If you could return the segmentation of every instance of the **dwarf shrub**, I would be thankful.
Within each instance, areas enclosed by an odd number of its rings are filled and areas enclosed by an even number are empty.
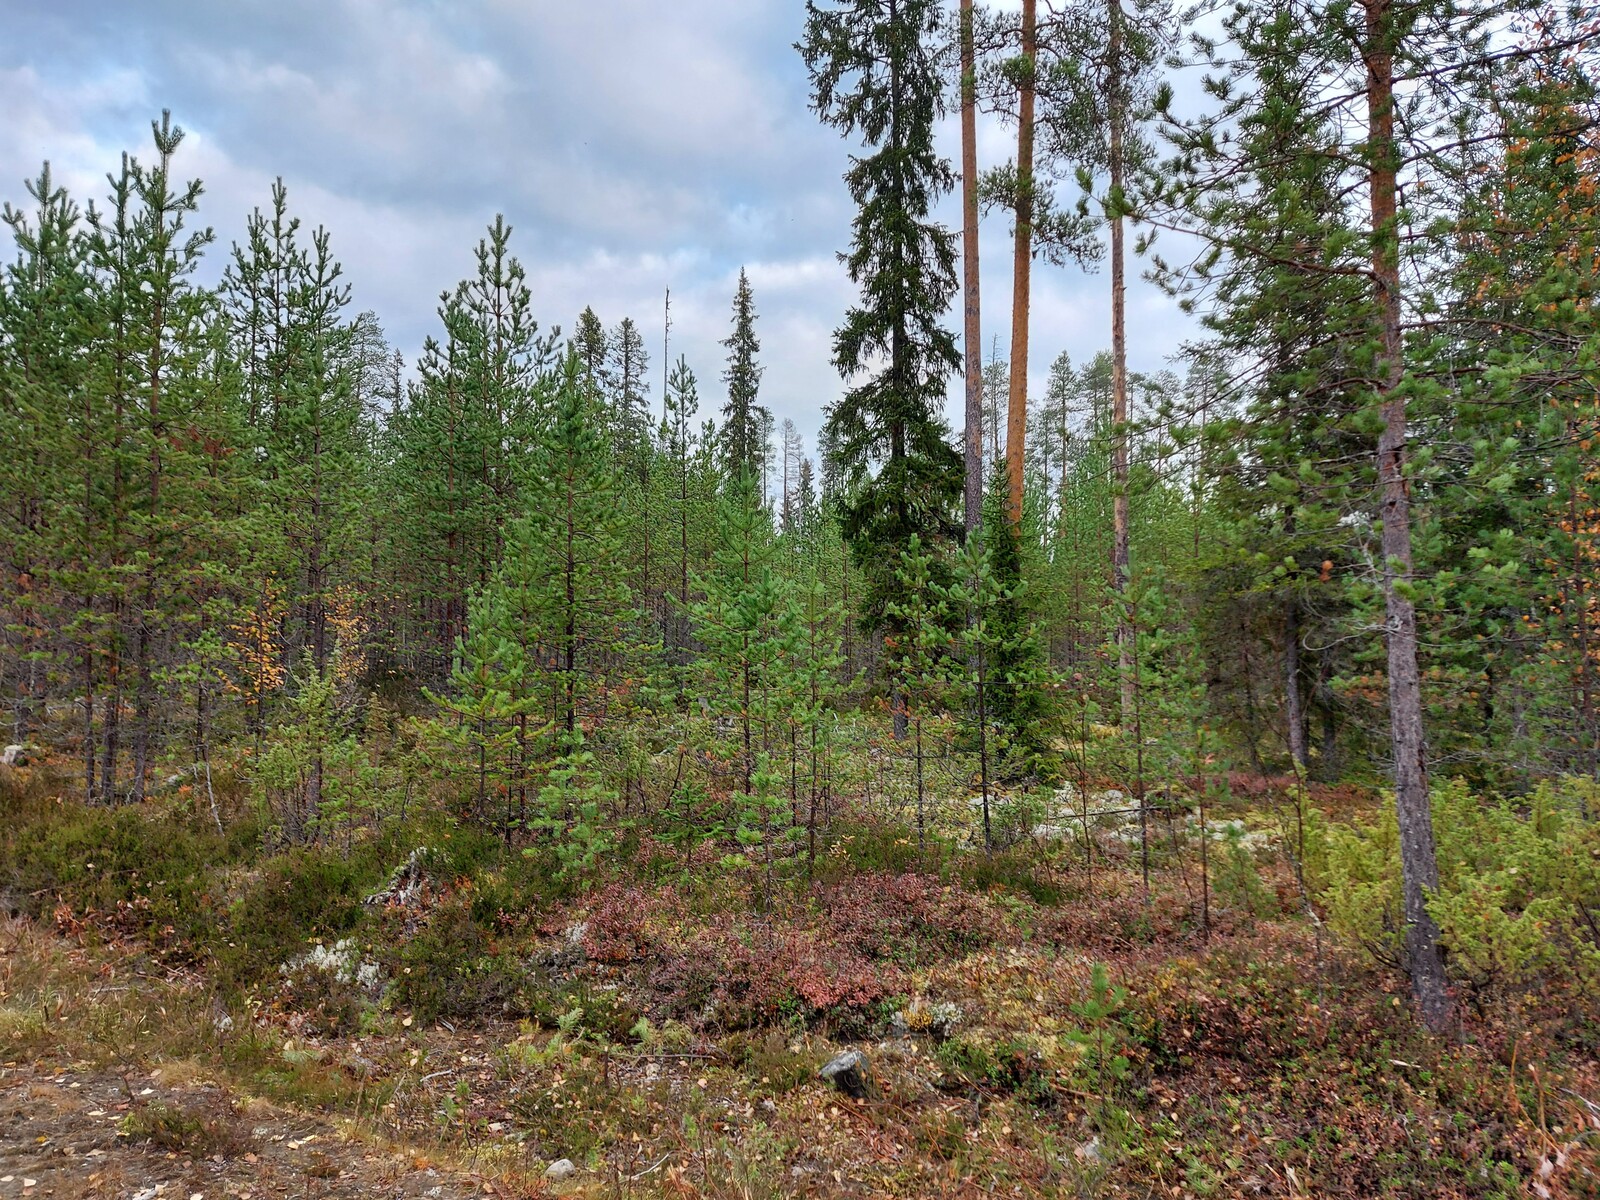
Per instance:
[[[1455,978],[1472,987],[1530,988],[1548,981],[1565,981],[1594,996],[1600,975],[1600,786],[1586,779],[1541,784],[1528,798],[1478,798],[1460,781],[1437,787],[1432,800],[1441,887],[1430,903]],[[1334,928],[1369,948],[1381,960],[1398,963],[1403,941],[1398,833],[1393,810],[1386,808],[1371,820],[1347,826],[1316,825],[1307,858],[1308,876]]]

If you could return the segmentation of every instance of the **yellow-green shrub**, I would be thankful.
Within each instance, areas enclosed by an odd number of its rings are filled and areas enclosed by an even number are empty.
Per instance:
[[[1600,982],[1600,788],[1594,781],[1571,779],[1543,785],[1522,800],[1477,797],[1458,780],[1441,785],[1433,794],[1433,812],[1441,888],[1429,903],[1456,978],[1475,985],[1525,986],[1556,976],[1590,988]],[[1315,822],[1307,859],[1308,876],[1332,926],[1387,961],[1398,961],[1403,937],[1398,833],[1393,809],[1385,808],[1373,821],[1343,826]]]

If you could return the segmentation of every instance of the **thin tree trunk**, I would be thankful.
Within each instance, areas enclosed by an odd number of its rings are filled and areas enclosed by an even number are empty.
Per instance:
[[[1408,484],[1405,465],[1406,407],[1401,385],[1403,373],[1398,235],[1398,150],[1394,128],[1393,25],[1389,0],[1367,0],[1365,7],[1372,261],[1379,312],[1381,343],[1378,366],[1383,427],[1378,445],[1389,702],[1403,885],[1407,970],[1424,1025],[1435,1033],[1447,1028],[1451,1014],[1437,927],[1426,906],[1439,881],[1425,761],[1416,610],[1409,592],[1413,574]]]
[[[1026,61],[1025,74],[1019,86],[1018,113],[1017,190],[1015,216],[1012,328],[1006,450],[1008,487],[1007,518],[1013,532],[1020,536],[1024,481],[1032,242],[1035,85],[1033,71],[1036,54],[1036,0],[1022,0],[1022,56]]]
[[[1285,709],[1287,725],[1287,740],[1293,766],[1297,773],[1303,773],[1308,763],[1306,729],[1301,681],[1300,650],[1300,620],[1297,600],[1291,595],[1285,612],[1284,655]]]
[[[1320,782],[1335,782],[1339,777],[1340,766],[1337,739],[1338,729],[1337,712],[1332,684],[1334,663],[1331,651],[1324,650],[1319,656],[1318,674],[1313,693],[1320,712],[1319,758],[1317,776]]]
[[[981,649],[977,655],[979,669],[976,678],[976,704],[979,739],[980,791],[984,829],[985,851],[993,850],[990,796],[989,750],[987,739],[986,666]]]
[[[891,681],[890,703],[892,719],[892,730],[895,741],[903,741],[908,737],[909,727],[908,696],[906,685],[900,675],[896,673]]]
[[[85,802],[92,805],[98,797],[96,783],[95,693],[95,660],[97,636],[94,623],[96,605],[94,596],[86,590],[80,597],[80,613],[86,620],[81,643],[84,690],[83,754],[85,773]],[[93,544],[92,534],[94,485],[93,467],[94,453],[94,421],[89,389],[85,389],[82,433],[84,450],[84,465],[81,552],[86,564]]]
[[[133,774],[129,795],[130,803],[138,804],[144,801],[146,777],[149,767],[152,707],[150,649],[150,623],[153,581],[148,580],[138,620],[135,661],[134,721],[131,742]]]
[[[1583,566],[1583,540],[1580,534],[1578,499],[1580,482],[1575,478],[1569,493],[1568,526],[1572,533],[1573,543],[1572,575],[1569,590],[1572,600],[1568,611],[1574,616],[1569,630],[1578,651],[1578,705],[1583,733],[1587,770],[1593,775],[1600,767],[1600,760],[1597,756],[1594,696],[1594,676],[1591,658],[1587,579]],[[1568,421],[1568,435],[1572,437],[1573,423]]]
[[[566,482],[564,535],[565,539],[563,573],[564,599],[563,656],[562,664],[564,710],[563,723],[567,737],[566,752],[574,750],[574,736],[577,728],[576,713],[576,596],[575,579],[576,569],[575,544],[577,536],[573,484],[570,475]]]
[[[83,750],[85,789],[85,802],[92,805],[97,799],[95,781],[95,699],[92,649],[86,643],[83,650],[84,703]]]
[[[148,367],[148,414],[150,445],[149,517],[151,525],[149,553],[149,564],[146,568],[141,608],[137,617],[135,668],[135,707],[133,737],[134,776],[129,800],[141,804],[145,796],[145,782],[149,764],[151,729],[151,621],[154,615],[155,573],[160,556],[157,541],[161,537],[159,521],[162,470],[161,447],[163,438],[160,411],[163,378],[162,339],[164,306],[158,297],[152,315],[153,342]]]
[[[24,627],[17,635],[18,652],[26,664],[18,679],[14,703],[12,740],[19,744],[26,744],[31,728],[32,707],[39,677],[37,649],[43,639],[37,627],[37,617],[26,595],[31,589],[31,576],[25,566],[19,573],[22,580],[18,588],[23,594],[19,607],[27,614]]]
[[[105,713],[102,730],[103,742],[100,772],[101,778],[99,795],[102,801],[115,805],[118,801],[117,788],[120,748],[120,724],[123,692],[121,680],[121,621],[123,605],[119,596],[114,610],[115,624],[107,667],[108,684]]]
[[[923,755],[923,729],[920,709],[915,724],[915,769],[917,830],[919,863],[923,861],[926,849],[925,785]]]
[[[965,360],[964,529],[969,538],[979,525],[984,487],[983,442],[983,411],[980,306],[979,235],[976,134],[976,74],[972,0],[960,0],[960,18],[963,244],[964,354]]]
[[[1110,238],[1112,322],[1112,361],[1113,585],[1120,600],[1117,634],[1122,722],[1124,729],[1133,723],[1135,704],[1133,628],[1129,611],[1130,545],[1128,419],[1125,313],[1125,253],[1122,208],[1125,177],[1123,124],[1125,115],[1121,68],[1123,14],[1119,0],[1109,0],[1109,108]]]

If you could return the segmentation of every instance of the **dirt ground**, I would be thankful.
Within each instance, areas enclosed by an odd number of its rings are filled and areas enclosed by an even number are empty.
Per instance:
[[[470,1196],[501,1194],[493,1184],[391,1149],[353,1140],[332,1124],[255,1101],[240,1104],[210,1079],[163,1078],[163,1071],[125,1075],[79,1064],[7,1063],[0,1067],[0,1200],[29,1196],[79,1200],[265,1200],[270,1197],[365,1200],[462,1200]]]

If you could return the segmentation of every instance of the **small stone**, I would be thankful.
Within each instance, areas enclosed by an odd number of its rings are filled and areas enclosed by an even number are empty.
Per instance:
[[[846,1050],[834,1056],[818,1072],[819,1077],[831,1083],[842,1092],[851,1097],[859,1099],[866,1098],[872,1091],[870,1071],[865,1056],[858,1050]]]
[[[9,767],[23,767],[28,765],[29,761],[25,746],[18,744],[6,745],[0,756],[0,764]]]
[[[577,1167],[570,1159],[562,1158],[551,1163],[544,1172],[544,1178],[556,1182],[564,1181],[577,1173]]]

